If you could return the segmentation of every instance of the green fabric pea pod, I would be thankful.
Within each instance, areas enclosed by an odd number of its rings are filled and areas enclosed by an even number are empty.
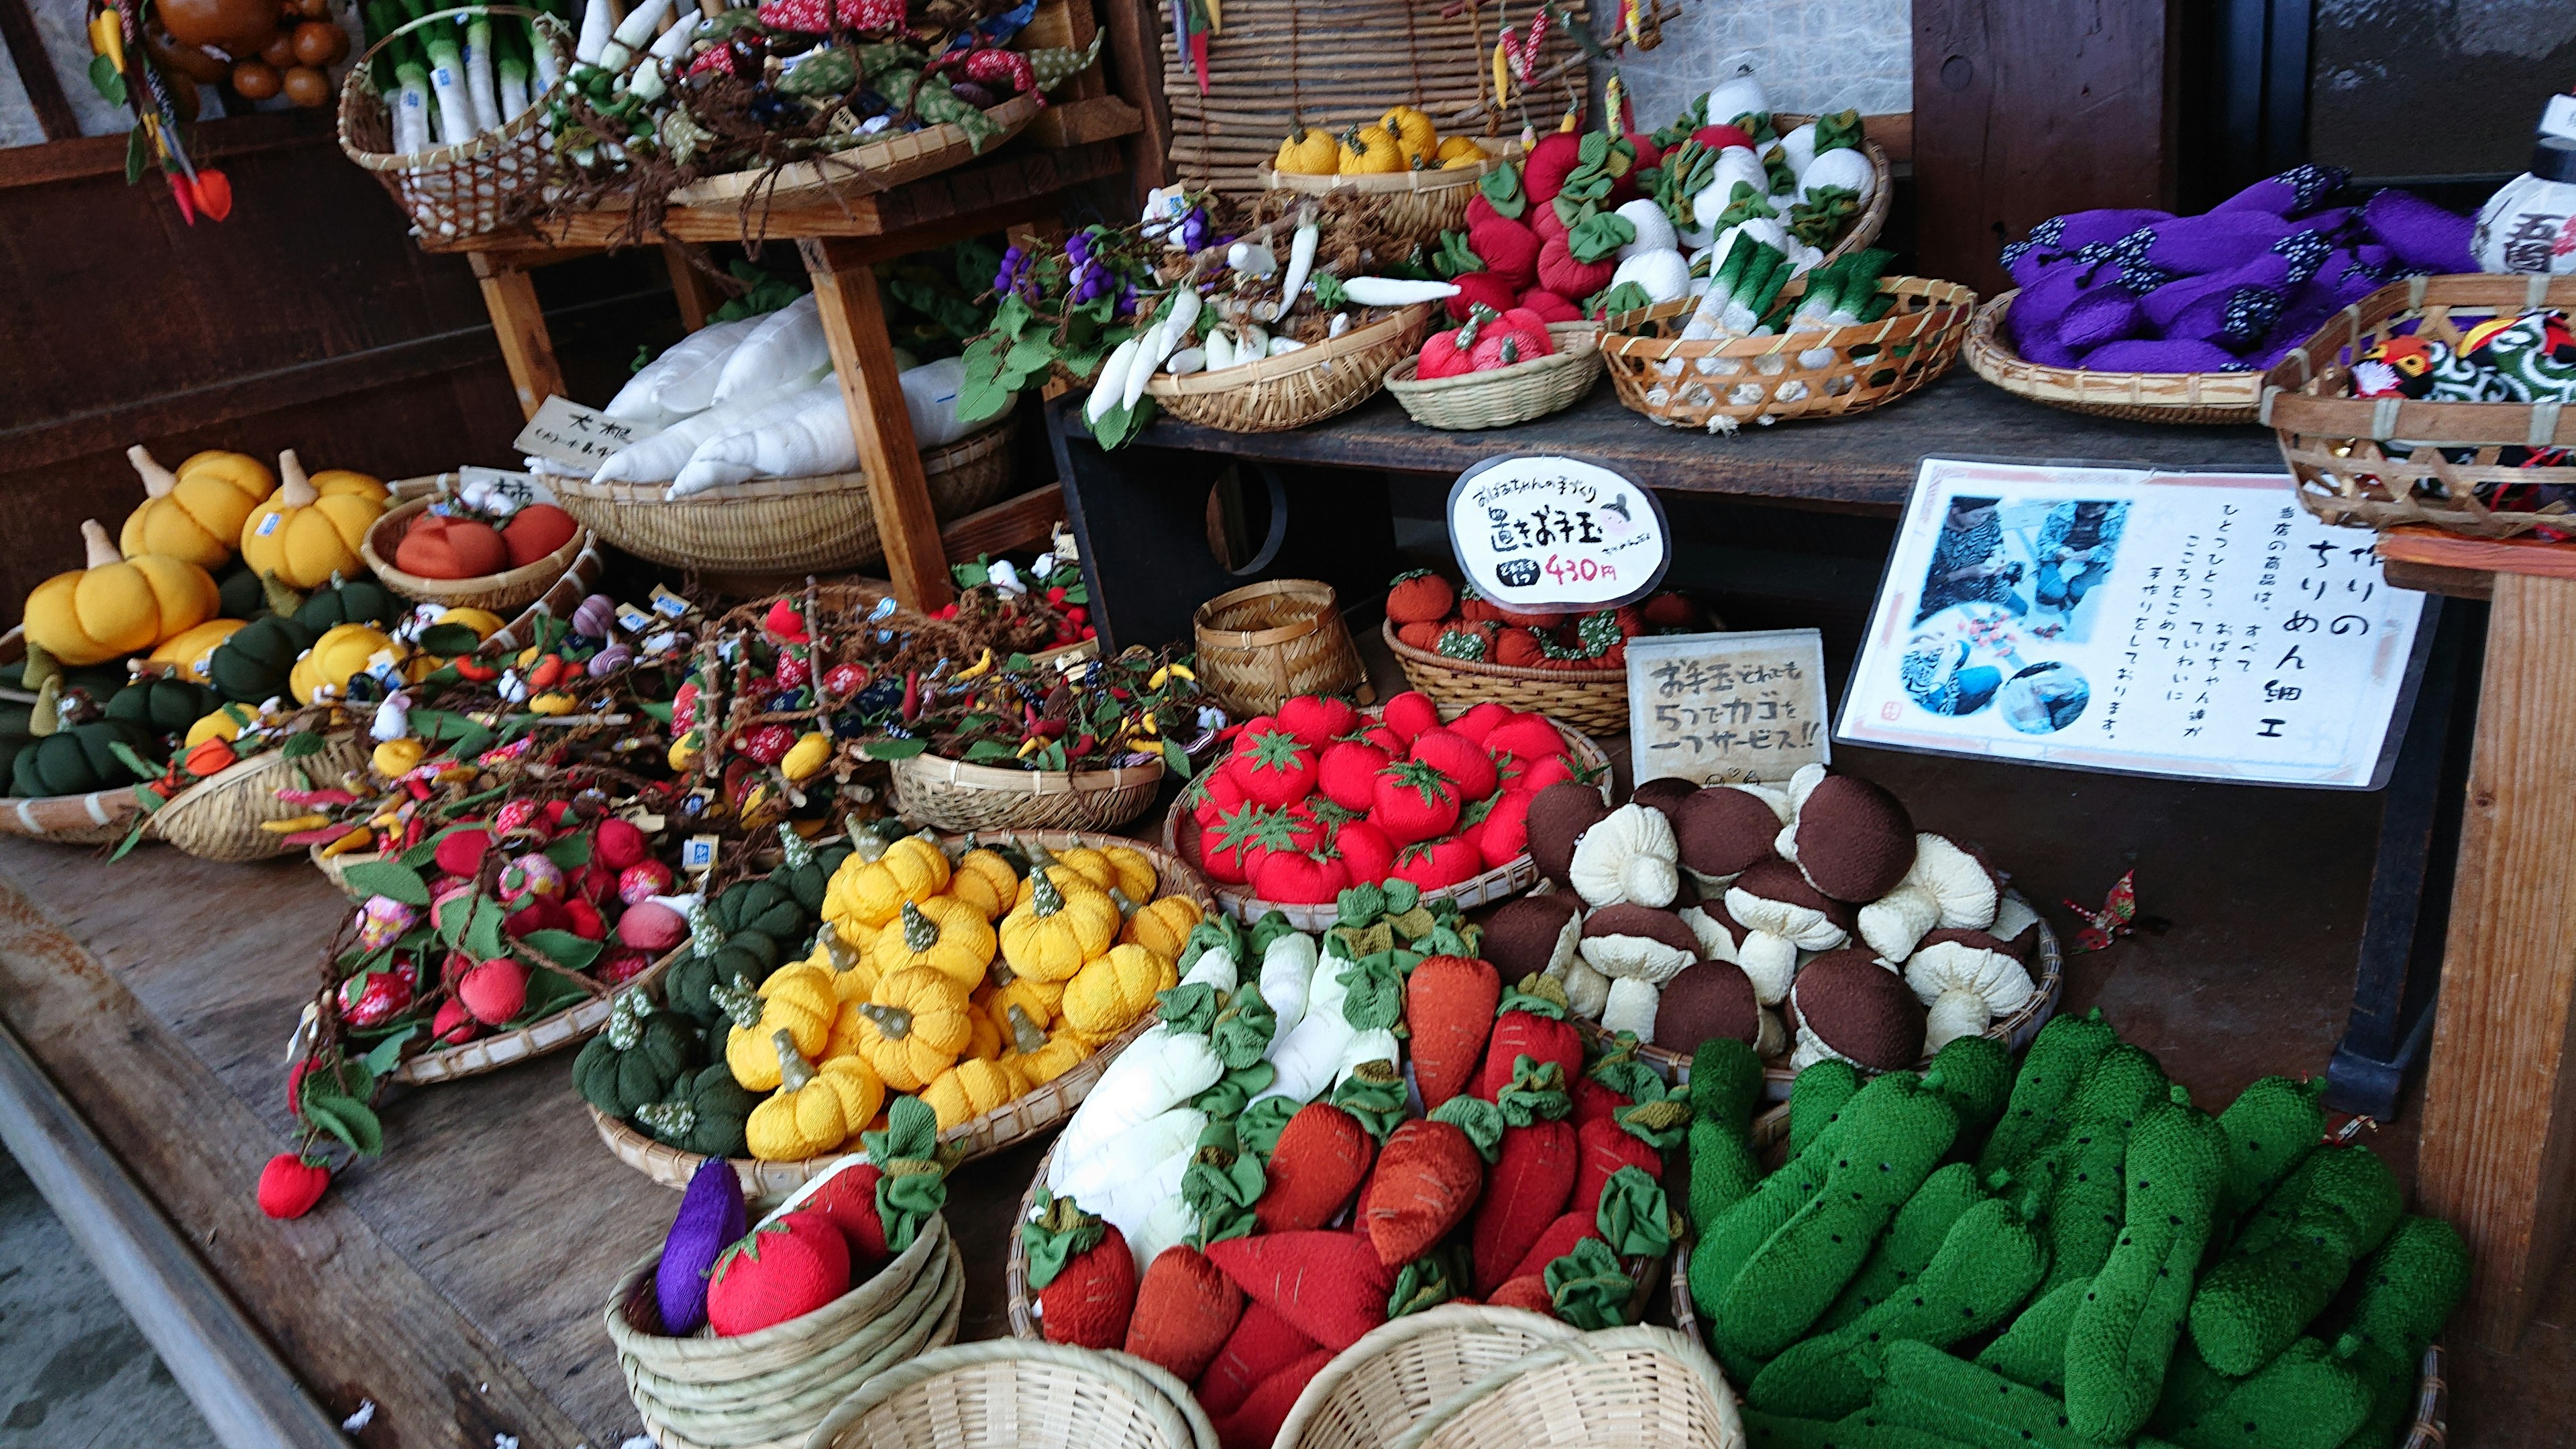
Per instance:
[[[1266,1061],[1257,1061],[1247,1068],[1229,1071],[1189,1102],[1190,1106],[1212,1118],[1232,1119],[1240,1116],[1253,1098],[1270,1087],[1276,1080],[1276,1066]]]
[[[2191,1106],[2183,1088],[2172,1087],[2168,1101],[2143,1112],[2132,1135],[2124,1169],[2127,1219],[2112,1250],[2071,1321],[2067,1340],[2066,1405],[2072,1427],[2097,1439],[2117,1443],[2143,1428],[2161,1396],[2164,1371],[2190,1312],[2193,1276],[2206,1247],[2225,1168],[2225,1137],[2211,1117]]]
[[[1027,1282],[1032,1292],[1041,1291],[1052,1283],[1070,1260],[1098,1245],[1105,1235],[1105,1225],[1099,1217],[1085,1212],[1069,1197],[1054,1196],[1041,1186],[1037,1191],[1035,1215],[1018,1226],[1027,1263]]]
[[[1986,1195],[1977,1184],[1972,1166],[1956,1161],[1934,1171],[1900,1209],[1856,1276],[1818,1322],[1819,1330],[1830,1331],[1844,1327],[1913,1282],[1939,1252],[1953,1225]]]
[[[928,124],[954,124],[967,134],[972,151],[980,152],[986,144],[1002,133],[1003,127],[976,107],[955,95],[945,83],[934,83],[918,87],[913,97],[914,112]]]
[[[2010,1049],[2002,1042],[1982,1035],[1956,1037],[1935,1053],[1926,1077],[1937,1074],[1941,1093],[1959,1114],[1962,1136],[1982,1139],[2003,1113],[2015,1078]]]
[[[1626,1309],[1636,1290],[1635,1280],[1627,1276],[1611,1246],[1595,1237],[1580,1242],[1572,1251],[1548,1264],[1543,1275],[1557,1318],[1589,1332],[1624,1325]]]
[[[1266,1173],[1260,1156],[1241,1149],[1236,1122],[1217,1118],[1204,1129],[1192,1159],[1184,1171],[1181,1187],[1182,1202],[1200,1222],[1195,1246],[1251,1235],[1258,1225],[1253,1207],[1266,1189]]]
[[[2091,1279],[2075,1279],[2050,1290],[2022,1310],[2006,1330],[1976,1356],[1977,1366],[2015,1382],[2053,1396],[2063,1393],[2068,1333],[2076,1312],[2091,1289]]]
[[[1360,1063],[1334,1090],[1330,1100],[1356,1119],[1382,1147],[1406,1115],[1406,1086],[1403,1078],[1393,1062],[1376,1061]]]
[[[2003,1117],[1997,1122],[1976,1162],[1981,1179],[2016,1167],[2062,1127],[2061,1114],[2070,1106],[2091,1064],[2117,1044],[2117,1036],[2096,1010],[2082,1017],[2058,1015],[2034,1039],[2015,1078]]]
[[[1156,995],[1159,1019],[1175,1033],[1209,1035],[1223,1004],[1215,987],[1204,982],[1165,988]]]
[[[2228,1142],[2228,1174],[2220,1205],[2221,1219],[2230,1221],[2254,1208],[2298,1167],[2317,1145],[2325,1128],[2320,1099],[2326,1083],[2322,1076],[2306,1082],[2276,1074],[2251,1084],[2217,1118]]]
[[[1626,1165],[1610,1175],[1596,1210],[1596,1224],[1603,1238],[1620,1258],[1659,1258],[1671,1249],[1675,1228],[1668,1199],[1661,1185],[1641,1168]]]
[[[844,48],[822,48],[811,51],[775,83],[775,88],[780,94],[809,99],[845,96],[857,87],[861,78],[858,66],[850,51]]]
[[[1342,1009],[1345,1022],[1355,1030],[1398,1029],[1403,1018],[1405,975],[1391,949],[1356,959],[1342,972],[1347,991]]]
[[[2335,1449],[2364,1424],[2371,1409],[2371,1392],[2360,1376],[2314,1338],[2300,1338],[2250,1377],[2220,1380],[2225,1389],[2218,1402],[2170,1430],[2169,1436],[2186,1449]],[[2177,1355],[2177,1361],[2192,1357],[2187,1351]]]
[[[1437,1248],[1399,1269],[1387,1306],[1388,1318],[1393,1319],[1440,1305],[1455,1298],[1466,1280],[1459,1268],[1454,1247]]]
[[[1231,1070],[1245,1070],[1261,1063],[1276,1034],[1277,1017],[1261,996],[1256,983],[1246,982],[1234,992],[1209,1028],[1210,1043],[1220,1061]]]
[[[1243,1108],[1236,1121],[1241,1150],[1267,1159],[1275,1150],[1279,1136],[1303,1104],[1291,1097],[1282,1095],[1262,1098],[1253,1101]]]
[[[2071,1279],[2093,1276],[2108,1258],[2124,1215],[2122,1167],[2133,1127],[2145,1112],[2165,1100],[2170,1085],[2152,1055],[2124,1043],[2097,1059],[2071,1107],[2067,1133],[2031,1159],[2055,1170],[2056,1188],[2044,1212],[2051,1241],[2051,1265],[2043,1292]]]
[[[1090,67],[1098,58],[1106,31],[1096,32],[1089,46],[1081,49],[1066,47],[1039,47],[1024,51],[1040,91],[1049,94]]]
[[[1803,1155],[1833,1119],[1861,1088],[1860,1072],[1847,1061],[1826,1058],[1800,1071],[1792,1083],[1789,1150],[1793,1156]]]
[[[2332,1300],[2356,1262],[2378,1246],[2402,1216],[2401,1188],[2384,1164],[2364,1147],[2320,1149],[2295,1180],[2302,1189],[2279,1238],[2252,1252],[2231,1250],[2203,1275],[2189,1305],[2189,1326],[2196,1349],[2211,1366],[2234,1377],[2251,1374],[2284,1350]]]

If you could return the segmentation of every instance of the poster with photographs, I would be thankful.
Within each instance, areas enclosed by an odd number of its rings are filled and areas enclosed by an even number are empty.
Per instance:
[[[2383,743],[2409,677],[2423,595],[2388,586],[2372,550],[2372,533],[2324,526],[2299,507],[2286,477],[1927,459],[1922,466],[1837,724],[1837,738],[1858,744],[2026,760],[2070,767],[2257,783],[2372,789],[2384,781]]]

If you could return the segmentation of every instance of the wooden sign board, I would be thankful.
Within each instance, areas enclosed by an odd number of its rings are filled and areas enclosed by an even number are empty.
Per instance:
[[[541,457],[586,469],[594,469],[612,453],[651,435],[654,430],[614,418],[551,394],[514,440],[513,447],[524,454]]]
[[[1704,784],[1784,781],[1805,764],[1830,764],[1829,725],[1821,635],[1815,628],[1777,631],[1646,636],[1629,639],[1626,650],[1633,773],[1637,782],[1676,776]]]

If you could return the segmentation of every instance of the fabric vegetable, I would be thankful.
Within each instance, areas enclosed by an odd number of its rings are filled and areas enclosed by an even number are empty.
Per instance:
[[[2249,1085],[2217,1118],[2228,1145],[2227,1176],[2219,1207],[2222,1221],[2231,1221],[2254,1208],[2308,1158],[2326,1127],[2320,1103],[2325,1084],[2323,1077],[2304,1082],[2281,1076],[2269,1076]]]
[[[2152,1055],[2124,1043],[2096,1060],[2074,1102],[2064,1136],[2048,1153],[2024,1165],[2025,1175],[2037,1167],[2050,1173],[2056,1186],[2046,1209],[2053,1261],[2041,1291],[2097,1273],[2113,1248],[2124,1213],[2124,1163],[2133,1123],[2164,1098],[2169,1086]]]
[[[709,1275],[706,1318],[718,1338],[747,1334],[812,1312],[844,1293],[850,1286],[848,1244],[839,1229],[819,1213],[795,1210],[761,1226],[725,1252]]]
[[[735,1081],[728,1066],[717,1062],[699,1071],[663,1100],[638,1109],[633,1120],[658,1141],[688,1152],[715,1157],[737,1157],[747,1154],[746,1125],[758,1100]]]
[[[886,1086],[897,1091],[917,1091],[965,1051],[973,1033],[967,992],[953,979],[933,967],[915,967],[882,977],[867,1002],[858,1006],[857,1043],[859,1054]]]
[[[1031,872],[1029,899],[1013,908],[999,926],[999,943],[1003,958],[1015,972],[1046,981],[1070,981],[1084,966],[1108,951],[1123,924],[1119,911],[1104,893],[1089,888],[1067,891],[1048,872]]]
[[[997,946],[996,932],[980,907],[953,896],[935,896],[923,901],[903,900],[896,918],[881,929],[868,955],[872,965],[882,976],[916,966],[932,966],[970,990],[983,982]]]
[[[124,655],[143,652],[198,625],[215,614],[221,602],[212,577],[194,562],[158,553],[123,559],[101,526],[90,520],[81,525],[87,553],[86,568],[55,575],[36,586],[26,598],[23,611],[27,640],[68,667],[99,664]]]
[[[1219,1353],[1197,1380],[1194,1391],[1202,1406],[1214,1418],[1226,1418],[1242,1405],[1258,1385],[1317,1351],[1320,1346],[1268,1304],[1256,1298],[1250,1300]]]
[[[703,1048],[698,1034],[676,1017],[656,1009],[642,993],[628,991],[617,999],[606,1028],[583,1047],[574,1064],[575,1086],[585,1100],[614,1118],[627,1119],[641,1106],[660,1100],[699,1064]]]
[[[2224,1171],[2224,1137],[2212,1118],[2190,1106],[2187,1092],[2170,1088],[2170,1100],[2150,1107],[2140,1115],[2127,1152],[2125,1226],[2069,1327],[2065,1384],[2067,1415],[2076,1431],[2107,1441],[2125,1440],[2142,1429],[2161,1395],[2164,1373],[2192,1302],[2191,1284],[2210,1230]]]
[[[1264,1449],[1272,1443],[1301,1393],[1334,1357],[1333,1350],[1320,1348],[1293,1361],[1262,1379],[1235,1410],[1215,1425],[1221,1449]]]
[[[2099,1449],[2102,1442],[2068,1427],[2068,1407],[2060,1400],[2037,1389],[2012,1382],[1922,1342],[1896,1342],[1885,1353],[1885,1377],[1872,1399],[1873,1416],[1886,1423],[1981,1449]]]
[[[1354,1116],[1331,1103],[1318,1101],[1301,1109],[1282,1132],[1267,1161],[1268,1187],[1254,1209],[1262,1232],[1276,1233],[1321,1227],[1337,1215],[1367,1177],[1374,1158],[1375,1142]]]
[[[2054,1396],[2063,1394],[2068,1333],[2074,1316],[2091,1290],[2091,1278],[2077,1277],[2045,1293],[2024,1309],[2011,1325],[1976,1357],[1977,1365],[2018,1383]]]
[[[692,1175],[655,1269],[655,1292],[662,1333],[672,1337],[688,1336],[707,1321],[708,1277],[727,1247],[743,1236],[746,1225],[746,1207],[739,1177],[731,1163],[719,1157],[706,1159]]]
[[[2060,1114],[2068,1108],[2093,1062],[2117,1044],[2117,1037],[2096,1010],[2084,1016],[2057,1015],[2035,1038],[2016,1077],[2005,1112],[1978,1155],[1977,1166],[1980,1177],[2017,1167],[2060,1127]]]
[[[1170,958],[1137,944],[1118,944],[1085,965],[1068,982],[1060,1005],[1066,1022],[1076,1030],[1093,1037],[1113,1037],[1153,1006],[1156,993],[1177,985],[1179,979]]]
[[[1761,1063],[1747,1044],[1726,1037],[1703,1043],[1691,1061],[1688,1096],[1693,1115],[1687,1136],[1689,1161],[1688,1212],[1693,1227],[1703,1235],[1724,1211],[1754,1189],[1764,1174],[1747,1141],[1752,1114],[1763,1097],[1764,1078]]]
[[[1532,975],[1501,995],[1494,1027],[1472,1090],[1478,1096],[1493,1102],[1513,1080],[1518,1059],[1525,1056],[1539,1063],[1556,1065],[1568,1082],[1581,1073],[1583,1057],[1581,1035],[1567,1019],[1564,989],[1558,982]]]
[[[1162,1250],[1149,1264],[1138,1285],[1136,1303],[1122,1347],[1126,1353],[1157,1363],[1185,1382],[1197,1379],[1222,1349],[1242,1316],[1247,1300],[1243,1292],[1202,1253],[1185,1245]]]
[[[1410,1053],[1416,1080],[1426,1109],[1434,1109],[1466,1089],[1483,1057],[1494,1024],[1502,986],[1492,964],[1477,958],[1437,955],[1424,959],[1407,978],[1405,1019],[1411,1035]]]
[[[2440,1219],[2409,1215],[2356,1273],[2356,1286],[2336,1340],[2336,1351],[2361,1379],[2372,1395],[2370,1411],[2347,1443],[2362,1446],[2390,1443],[2415,1403],[2417,1367],[2426,1349],[2467,1289],[2469,1262],[2468,1250],[2455,1229]]]
[[[1837,1331],[1910,1288],[1939,1251],[1954,1225],[1984,1198],[1969,1164],[1953,1162],[1936,1170],[1897,1213],[1856,1276],[1819,1321],[1820,1329]]]
[[[1507,1278],[1569,1201],[1581,1160],[1576,1130],[1564,1118],[1572,1106],[1564,1088],[1564,1069],[1556,1062],[1538,1062],[1525,1055],[1516,1059],[1513,1078],[1496,1096],[1505,1124],[1499,1150],[1469,1230],[1475,1287],[1480,1296],[1488,1295]]]
[[[1488,1165],[1499,1151],[1504,1122],[1500,1109],[1475,1097],[1457,1097],[1435,1110],[1431,1117],[1400,1123],[1380,1153],[1358,1217],[1383,1264],[1395,1269],[1424,1256],[1475,1208]]]
[[[2277,1236],[2250,1247],[2241,1243],[2203,1274],[2189,1304],[2189,1325],[2195,1347],[2211,1368],[2232,1376],[2250,1375],[2288,1346],[2335,1295],[2354,1264],[2377,1247],[2403,1214],[2400,1185],[2376,1155],[2362,1148],[2320,1149],[2279,1192],[2290,1201],[2266,1212],[2285,1217]]]
[[[1124,1344],[1139,1287],[1136,1267],[1119,1228],[1081,1210],[1069,1197],[1048,1197],[1041,1191],[1037,1216],[1021,1228],[1029,1260],[1029,1281],[1034,1292],[1046,1341],[1102,1349]]]
[[[1383,1264],[1367,1238],[1346,1232],[1314,1230],[1262,1234],[1210,1244],[1206,1252],[1254,1300],[1273,1308],[1292,1325],[1324,1347],[1340,1352],[1387,1318],[1387,1300],[1394,1283],[1394,1271]]]

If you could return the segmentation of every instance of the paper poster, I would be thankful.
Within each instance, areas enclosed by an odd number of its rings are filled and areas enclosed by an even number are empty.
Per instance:
[[[1651,491],[1598,464],[1562,455],[1495,457],[1462,474],[1449,498],[1449,525],[1454,552],[1464,576],[1479,594],[1509,609],[1524,612],[1591,612],[1643,598],[1661,580],[1669,559],[1669,543],[1660,502]]]
[[[651,434],[654,430],[610,417],[551,394],[514,440],[512,447],[520,453],[547,458],[588,470],[596,468],[608,455]]]
[[[2382,782],[2383,743],[2408,679],[2423,596],[2386,584],[2368,532],[2325,526],[2299,507],[2286,475],[2185,473],[1928,459],[1923,463],[1839,718],[1837,736],[1850,743],[2026,760],[2064,766],[2256,783],[2371,789]]]
[[[1636,781],[1678,776],[1702,784],[1784,781],[1804,764],[1830,764],[1822,637],[1817,629],[1645,636],[1629,639],[1626,650],[1630,708],[1631,760]]]

